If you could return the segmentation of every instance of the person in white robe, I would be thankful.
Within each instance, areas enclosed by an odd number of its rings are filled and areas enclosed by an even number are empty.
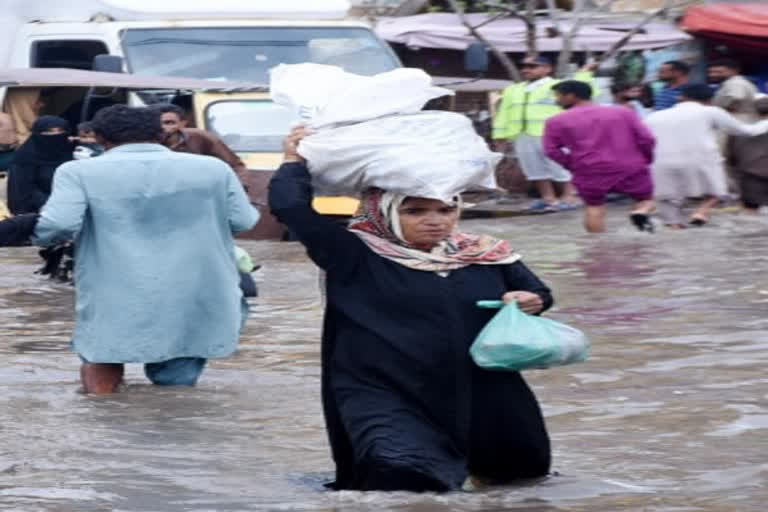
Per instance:
[[[710,105],[715,92],[705,84],[689,84],[682,88],[679,104],[670,109],[656,112],[646,117],[645,122],[657,140],[652,172],[658,215],[666,226],[673,228],[681,228],[688,224],[700,227],[709,221],[711,210],[728,192],[723,158],[718,145],[718,132],[722,131],[730,135],[757,136],[768,132],[768,120],[750,124],[740,121],[721,108]],[[683,202],[689,197],[702,199],[693,213],[686,221],[682,211]]]

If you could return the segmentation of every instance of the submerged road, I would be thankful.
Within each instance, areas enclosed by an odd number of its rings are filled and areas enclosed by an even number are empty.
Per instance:
[[[325,492],[321,484],[332,476],[319,399],[319,339],[322,314],[317,272],[297,243],[249,242],[242,244],[264,268],[257,274],[263,296],[255,300],[237,355],[213,362],[196,389],[160,389],[147,384],[138,365],[129,365],[124,392],[104,398],[79,394],[78,359],[68,351],[73,305],[73,289],[32,274],[40,264],[32,247],[0,250],[0,510],[25,512],[116,511],[127,512],[293,510],[322,511],[481,511],[524,510],[530,512],[765,512],[768,493],[768,220],[721,214],[706,228],[649,235],[633,231],[625,222],[624,210],[613,206],[606,236],[583,235],[578,212],[515,218],[465,221],[463,229],[506,237],[553,289],[558,303],[549,316],[586,330],[593,341],[592,359],[583,364],[525,373],[543,406],[553,439],[555,476],[543,481],[473,493],[434,494]]]

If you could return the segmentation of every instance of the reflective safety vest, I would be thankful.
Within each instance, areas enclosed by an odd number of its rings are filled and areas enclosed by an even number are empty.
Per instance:
[[[563,111],[556,103],[555,94],[552,87],[563,80],[548,78],[531,91],[527,90],[529,82],[522,82],[513,84],[506,88],[494,120],[492,138],[497,140],[506,139],[513,139],[520,134],[526,134],[539,137],[543,135],[545,121]],[[576,72],[571,79],[585,82],[591,85],[593,89],[593,97],[598,96],[592,72]]]

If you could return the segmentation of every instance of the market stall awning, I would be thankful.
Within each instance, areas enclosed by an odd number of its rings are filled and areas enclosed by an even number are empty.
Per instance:
[[[377,34],[389,42],[405,44],[412,47],[463,50],[471,43],[476,41],[454,13],[432,13],[382,20],[376,27]],[[631,30],[635,27],[635,22],[605,18],[591,21],[580,28],[574,40],[573,50],[599,52],[608,50]],[[479,32],[500,50],[507,52],[526,52],[526,27],[520,19],[505,18],[481,25],[490,18],[484,14],[472,14],[467,16],[473,26],[482,25]],[[649,23],[642,31],[634,36],[622,49],[635,50],[662,48],[690,40],[691,36],[667,23]],[[555,52],[562,50],[562,39],[556,35],[552,35],[554,26],[550,20],[537,20],[537,43],[539,52]],[[570,31],[571,21],[564,20],[558,24],[562,32]]]
[[[723,43],[736,48],[750,49],[763,53],[768,51],[768,3],[728,3],[699,6],[689,8],[681,22],[681,27],[691,33]]]
[[[719,32],[719,33],[761,37],[768,38],[768,3],[748,3],[740,4],[729,3],[725,4],[716,4],[690,7],[686,12],[681,24],[682,28],[691,32]]]

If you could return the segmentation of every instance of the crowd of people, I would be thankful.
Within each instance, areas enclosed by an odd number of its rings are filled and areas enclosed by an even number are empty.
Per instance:
[[[378,189],[362,190],[360,213],[345,226],[314,211],[310,167],[297,148],[309,131],[299,126],[284,139],[284,162],[270,182],[269,208],[306,248],[310,258],[325,274],[325,309],[321,355],[322,404],[336,471],[335,489],[449,491],[548,475],[551,463],[550,439],[537,399],[519,372],[486,371],[472,362],[468,348],[495,312],[476,307],[479,299],[500,299],[533,316],[548,310],[554,302],[551,290],[528,268],[507,241],[459,230],[460,198],[448,202]],[[75,241],[76,322],[71,345],[81,362],[81,380],[86,393],[108,394],[118,390],[126,363],[144,363],[146,376],[157,385],[195,385],[209,360],[234,353],[247,311],[235,263],[234,234],[254,227],[260,215],[246,197],[247,173],[241,160],[213,135],[184,126],[185,111],[174,106],[134,107],[115,105],[101,109],[73,141],[68,121],[47,115],[38,119],[28,140],[17,151],[10,171],[9,202],[15,216],[0,223],[0,245],[29,242],[44,246]],[[629,215],[637,229],[652,231],[655,210],[670,229],[707,224],[712,206],[728,191],[723,152],[727,147],[747,211],[764,204],[767,120],[757,121],[751,116],[768,117],[768,101],[759,98],[730,63],[714,63],[709,74],[722,83],[719,89],[686,81],[687,66],[678,62],[666,63],[661,74],[668,86],[659,91],[652,113],[641,104],[642,88],[631,84],[614,86],[617,105],[595,105],[592,68],[584,68],[571,80],[552,79],[552,63],[540,56],[523,61],[524,81],[506,89],[492,135],[501,145],[512,141],[523,171],[541,195],[532,211],[569,210],[585,203],[585,226],[590,233],[603,231],[607,195],[618,192],[635,200]],[[680,210],[688,197],[702,198],[695,212],[686,220]],[[75,141],[82,149],[75,159]]]
[[[519,167],[541,196],[528,207],[534,212],[548,212],[573,208],[579,198],[585,208],[585,228],[590,232],[604,231],[604,202],[613,194],[622,194],[636,200],[629,218],[639,230],[654,231],[653,215],[657,215],[663,225],[671,229],[706,225],[716,204],[738,194],[745,214],[756,214],[761,206],[768,204],[768,163],[766,159],[768,100],[761,98],[756,87],[742,75],[737,62],[726,59],[711,62],[708,67],[709,83],[695,83],[690,80],[691,67],[682,61],[668,61],[661,66],[658,75],[664,86],[651,95],[643,84],[617,83],[611,87],[615,105],[599,105],[591,101],[597,90],[590,69],[583,69],[569,81],[552,78],[553,64],[543,57],[525,59],[521,66],[524,82],[514,84],[505,90],[494,121],[493,136],[499,149],[512,142]],[[682,209],[691,200],[698,200],[697,207],[686,218]]]

